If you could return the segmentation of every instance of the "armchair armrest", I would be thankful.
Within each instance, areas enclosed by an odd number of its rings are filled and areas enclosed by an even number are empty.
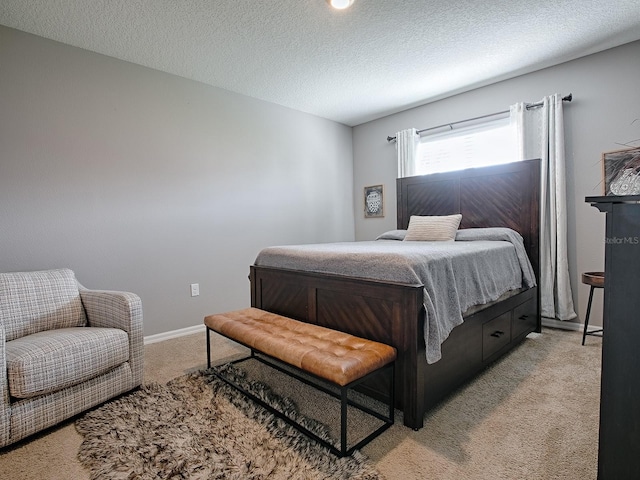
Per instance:
[[[143,317],[141,300],[137,295],[128,292],[106,291],[85,289],[81,287],[79,291],[88,321],[88,326],[93,327],[118,328],[127,332],[129,337],[130,356],[129,360],[136,385],[141,385],[143,378]]]
[[[6,338],[4,325],[0,324],[0,446],[7,444],[9,440],[10,428],[10,402],[8,384],[6,356],[6,351],[5,346]]]

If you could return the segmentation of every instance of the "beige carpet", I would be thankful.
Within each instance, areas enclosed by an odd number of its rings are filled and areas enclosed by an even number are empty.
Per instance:
[[[424,428],[415,432],[403,426],[401,414],[394,426],[362,450],[388,479],[418,479],[596,479],[597,465],[598,408],[601,342],[600,338],[588,337],[586,346],[582,347],[580,333],[545,329],[542,335],[527,339],[520,347],[427,415]],[[0,451],[0,479],[88,479],[88,474],[75,459],[82,438],[76,433],[73,422],[69,421],[51,430]],[[145,382],[163,382],[205,366],[205,334],[198,334],[145,346]],[[298,402],[301,412],[313,415],[318,403],[303,389],[291,388],[285,381],[279,387]],[[218,337],[213,346],[214,357],[224,360],[240,355],[244,350]]]

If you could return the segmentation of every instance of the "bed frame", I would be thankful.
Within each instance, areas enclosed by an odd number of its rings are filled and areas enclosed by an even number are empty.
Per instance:
[[[475,313],[466,316],[463,324],[455,328],[442,346],[442,359],[432,364],[426,363],[423,329],[424,322],[423,291],[421,284],[409,285],[328,274],[255,266],[250,266],[251,306],[306,322],[320,325],[391,345],[397,349],[395,391],[396,407],[403,411],[404,425],[417,430],[422,427],[424,414],[453,391],[517,345],[532,331],[541,332],[540,299],[537,287],[522,291],[501,301],[493,302]],[[453,172],[397,179],[397,228],[406,229],[411,215],[437,215],[462,214],[461,228],[484,227],[510,227],[521,234],[535,273],[539,279],[539,209],[540,159]],[[365,385],[366,393],[383,399],[386,386],[372,382]]]

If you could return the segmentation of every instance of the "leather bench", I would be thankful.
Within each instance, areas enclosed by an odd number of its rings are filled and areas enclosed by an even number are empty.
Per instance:
[[[249,348],[252,355],[239,361],[254,358],[278,369],[273,359],[282,362],[307,375],[301,376],[295,374],[289,369],[282,371],[341,399],[341,435],[340,449],[321,439],[304,427],[295,422],[218,373],[214,372],[220,379],[238,389],[276,415],[322,444],[339,456],[347,455],[369,442],[394,422],[394,365],[397,351],[390,346],[319,326],[302,322],[255,308],[248,308],[230,312],[205,316],[204,321],[207,328],[207,365],[211,368],[210,332],[214,331]],[[388,371],[389,376],[388,415],[383,415],[348,398],[348,391],[369,377]],[[347,408],[349,404],[385,422],[380,427],[352,447],[347,447]],[[308,381],[309,377],[316,377],[334,385],[340,393],[336,394],[334,390],[324,388],[321,383]]]

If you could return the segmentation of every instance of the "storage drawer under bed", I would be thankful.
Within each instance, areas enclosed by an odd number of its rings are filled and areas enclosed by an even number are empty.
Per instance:
[[[511,340],[511,324],[512,312],[509,311],[483,324],[482,329],[482,358],[484,362],[486,360],[501,349],[509,344]]]
[[[523,303],[515,308],[513,313],[512,330],[512,336],[514,339],[524,334],[536,329],[537,321],[537,299],[535,297]]]

